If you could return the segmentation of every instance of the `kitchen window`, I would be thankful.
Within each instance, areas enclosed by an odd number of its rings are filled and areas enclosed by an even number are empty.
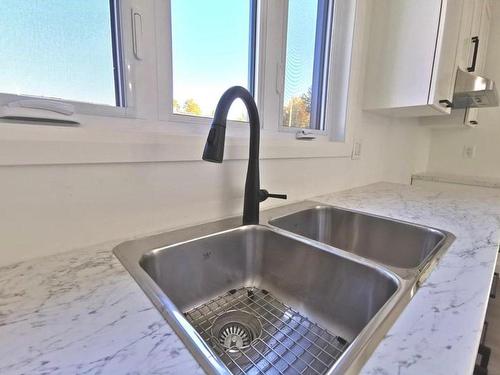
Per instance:
[[[212,117],[220,97],[227,88],[236,85],[245,87],[253,93],[254,89],[256,17],[256,0],[220,0],[216,1],[194,0],[171,0],[172,76],[172,100],[170,104],[173,114],[204,117]],[[248,118],[243,102],[238,101],[230,108],[229,119],[244,121]]]
[[[200,160],[199,141],[205,141],[212,114],[221,94],[231,85],[242,85],[249,89],[257,100],[262,128],[262,154],[264,158],[321,157],[346,157],[352,155],[353,127],[347,126],[350,71],[353,48],[356,0],[317,1],[303,0],[315,27],[306,29],[315,39],[309,45],[309,72],[298,70],[306,83],[302,91],[296,90],[296,94],[310,93],[309,132],[315,133],[315,142],[296,142],[297,126],[283,126],[285,79],[288,93],[293,93],[290,75],[285,76],[286,64],[291,61],[293,38],[287,43],[287,32],[293,34],[293,15],[298,13],[295,0],[152,0],[92,0],[68,4],[63,0],[26,1],[2,0],[0,4],[0,49],[4,58],[0,63],[0,117],[19,116],[19,120],[6,120],[12,123],[35,123],[44,119],[69,120],[85,125],[80,131],[60,131],[58,122],[50,122],[54,127],[43,127],[43,135],[58,142],[74,138],[95,148],[83,160],[122,160],[145,161]],[[228,158],[245,158],[248,146],[239,144],[248,136],[248,127],[236,120],[245,120],[247,115],[242,103],[235,102],[227,132]],[[77,149],[66,143],[67,151],[57,150],[58,162],[76,163],[83,159]],[[29,163],[53,162],[34,153]],[[142,149],[152,144],[162,144],[152,154]],[[74,116],[55,113],[73,106]],[[47,155],[53,155],[52,143],[44,143]],[[197,77],[187,92],[182,91],[192,77]],[[35,59],[38,64],[24,64],[22,59]],[[206,44],[211,46],[212,55],[204,53]],[[30,38],[43,38],[38,41],[29,47]],[[43,99],[20,103],[26,97]],[[60,107],[45,98],[55,98]],[[82,35],[81,40],[74,39],[74,34]],[[20,69],[27,65],[32,71]],[[178,62],[188,63],[188,69]],[[127,146],[123,150],[118,140]]]
[[[289,0],[288,4],[286,36],[286,45],[282,123],[283,127],[313,129],[321,131],[325,130],[325,113],[328,82],[328,69],[329,65],[332,5],[330,0]]]
[[[124,101],[121,74],[117,12],[115,1],[93,0],[80,1],[54,0],[34,1],[2,0],[0,4],[0,53],[3,57],[0,61],[0,92],[6,94],[45,98],[51,98],[110,106],[124,106]]]

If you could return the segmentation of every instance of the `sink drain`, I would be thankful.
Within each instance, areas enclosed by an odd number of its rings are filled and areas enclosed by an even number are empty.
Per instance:
[[[225,349],[230,352],[236,352],[248,348],[253,341],[261,336],[262,328],[260,321],[253,315],[243,311],[233,310],[222,314],[218,317],[217,317],[212,326],[211,333],[214,341]]]
[[[266,290],[249,287],[243,287],[221,295],[184,313],[186,318],[193,327],[213,350],[215,355],[226,365],[228,372],[236,375],[272,373],[288,374],[292,373],[324,375],[328,373],[343,354],[348,350],[350,343],[339,336],[333,334],[284,304]]]

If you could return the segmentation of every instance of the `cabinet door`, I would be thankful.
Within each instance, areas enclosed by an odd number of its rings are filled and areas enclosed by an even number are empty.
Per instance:
[[[476,8],[477,0],[465,0],[463,6],[461,25],[458,45],[457,50],[457,66],[466,71],[469,66],[470,61],[472,26],[473,21],[474,17],[474,13]]]
[[[484,74],[485,68],[488,43],[491,20],[491,12],[490,5],[488,0],[474,0],[475,6],[474,18],[471,33],[471,47],[469,51],[469,68],[474,68],[473,72],[477,74]],[[471,127],[475,127],[479,124],[478,117],[479,110],[476,108],[470,108],[466,110],[464,121],[464,125]],[[472,42],[472,38],[477,38],[479,44],[476,52],[474,46]]]
[[[442,5],[446,0],[378,0],[372,2],[371,25],[366,71],[365,109],[396,109],[401,108],[410,109],[428,106],[429,91],[434,64],[436,44],[436,39],[438,35]]]
[[[491,12],[490,3],[488,0],[484,0],[483,9],[481,19],[481,25],[479,33],[480,45],[477,60],[477,64],[478,70],[482,75],[485,71],[486,60],[488,47],[491,22]]]
[[[452,101],[457,68],[457,52],[461,27],[462,13],[464,0],[449,0],[443,2],[441,11],[445,16],[441,16],[440,26],[439,24],[440,31],[438,36],[435,60],[436,67],[434,69],[429,96],[429,103],[436,107],[443,106],[442,101]],[[452,110],[447,110],[448,113]]]
[[[473,18],[469,42],[468,65],[467,70],[477,74],[482,73],[485,61],[484,60],[489,30],[489,23],[490,21],[488,15],[489,11],[486,9],[490,9],[486,0],[473,0],[472,2],[474,7]]]

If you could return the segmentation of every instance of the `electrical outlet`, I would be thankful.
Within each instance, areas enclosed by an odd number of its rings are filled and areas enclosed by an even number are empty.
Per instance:
[[[358,142],[354,142],[352,151],[351,158],[352,160],[356,160],[360,159],[361,155],[361,151],[362,147],[361,142],[357,141]]]
[[[476,145],[465,145],[463,149],[463,157],[467,159],[471,159],[475,158],[476,154]]]

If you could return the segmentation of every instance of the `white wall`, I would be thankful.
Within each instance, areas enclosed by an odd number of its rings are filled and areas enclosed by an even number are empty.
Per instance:
[[[1,240],[0,265],[34,257],[131,238],[241,213],[246,160],[229,160],[220,165],[197,161],[189,161],[138,163],[103,163],[89,164],[0,166],[0,236]],[[261,161],[261,186],[273,192],[289,194],[289,201],[297,201],[320,194],[381,181],[408,183],[412,173],[426,170],[430,136],[428,129],[417,126],[417,120],[392,119],[365,113],[360,110],[364,77],[365,31],[361,29],[357,35],[350,96],[349,125],[354,127],[355,138],[362,141],[362,155],[360,160],[345,158],[312,158],[266,159]],[[0,140],[10,138],[9,127],[2,128],[0,123]],[[364,23],[366,11],[363,7],[359,22]],[[268,200],[264,207],[284,202]]]
[[[500,107],[480,109],[478,118],[480,125],[477,129],[453,130],[433,130],[432,135],[428,171],[433,172],[473,176],[490,177],[500,177]],[[500,1],[492,1],[492,19],[485,71],[485,75],[495,80],[498,86],[500,82]],[[463,158],[463,146],[473,146],[477,147],[476,156],[472,159]]]

